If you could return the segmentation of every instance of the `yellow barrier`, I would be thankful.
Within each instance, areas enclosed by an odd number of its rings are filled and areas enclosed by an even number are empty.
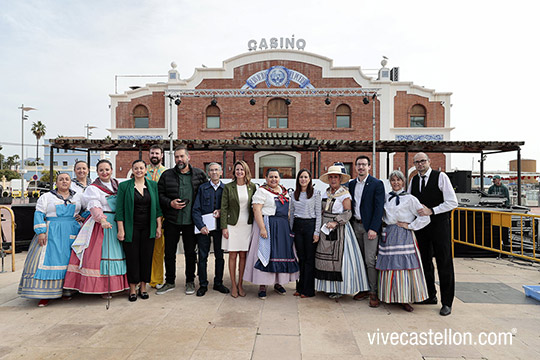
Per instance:
[[[0,212],[4,209],[8,211],[10,213],[11,219],[11,249],[9,250],[4,251],[4,253],[13,255],[12,256],[12,272],[16,271],[15,270],[15,216],[13,212],[10,207],[0,205]]]
[[[452,211],[451,220],[452,252],[454,256],[454,244],[462,244],[498,253],[530,260],[536,262],[540,262],[540,249],[538,240],[539,236],[538,226],[540,218],[540,215],[525,214],[467,208],[457,208]]]

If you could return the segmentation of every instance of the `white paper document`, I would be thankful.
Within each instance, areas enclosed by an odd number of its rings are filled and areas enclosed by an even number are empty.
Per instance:
[[[210,213],[208,214],[202,215],[202,218],[203,222],[208,229],[209,231],[216,230],[216,218],[214,217],[214,213]],[[195,234],[200,234],[200,230],[195,226]]]

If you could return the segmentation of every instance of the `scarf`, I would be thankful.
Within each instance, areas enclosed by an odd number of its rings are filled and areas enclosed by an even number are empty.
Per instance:
[[[275,195],[277,195],[278,200],[280,201],[282,205],[286,202],[289,202],[289,200],[286,196],[288,195],[287,189],[281,185],[279,185],[281,192],[277,192],[273,191],[266,183],[261,187],[263,188],[271,193]]]
[[[332,193],[331,189],[333,188],[329,187],[327,188],[326,193],[328,199],[326,203],[325,211],[329,211],[333,204],[333,200],[336,198],[346,194],[349,193],[348,189],[343,186],[339,186],[341,187],[334,192],[336,193]]]
[[[72,178],[71,181],[84,190],[92,183],[90,177],[87,177],[87,184],[85,187],[79,180],[78,182],[77,178]]]
[[[389,194],[391,195],[388,201],[389,203],[395,196],[396,200],[396,206],[399,206],[400,202],[400,201],[399,197],[402,196],[409,194],[405,192],[404,191],[400,193],[397,193],[393,191],[392,190]]]
[[[53,190],[49,192],[56,197],[64,201],[64,205],[70,204],[72,203],[71,201],[76,192],[70,189],[68,189],[69,193],[69,195],[67,199],[65,199],[62,195],[58,193],[57,189],[53,189]]]
[[[110,179],[113,188],[113,192],[105,185],[103,183],[98,177],[92,184],[92,185],[97,187],[101,190],[109,195],[114,195],[117,193],[118,189],[118,181],[112,177],[111,180]]]

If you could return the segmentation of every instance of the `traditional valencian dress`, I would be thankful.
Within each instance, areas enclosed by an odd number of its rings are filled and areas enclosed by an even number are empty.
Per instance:
[[[360,291],[365,291],[369,289],[362,253],[349,220],[352,215],[351,210],[345,210],[343,206],[343,200],[352,198],[349,192],[345,187],[341,187],[332,195],[330,186],[322,196],[322,204],[323,214],[322,221],[323,225],[333,221],[337,222],[338,226],[327,235],[321,230],[315,257],[315,290],[335,294],[355,294]]]
[[[123,249],[117,237],[117,226],[115,220],[115,214],[118,182],[112,178],[110,183],[104,183],[98,178],[92,185],[88,186],[84,193],[84,198],[92,215],[84,224],[72,247],[72,252],[64,285],[65,289],[77,290],[82,293],[93,294],[102,294],[120,292],[129,288],[126,276],[126,263]],[[112,225],[112,229],[103,229],[99,221],[104,217]]]
[[[82,199],[80,195],[71,190],[68,198],[64,199],[56,190],[52,191],[44,194],[38,199],[34,216],[34,230],[36,235],[32,241],[26,259],[18,290],[18,294],[25,298],[44,299],[52,299],[61,297],[66,273],[71,253],[71,246],[81,227],[74,217],[80,212]],[[45,245],[39,246],[37,234],[47,234],[47,241]]]
[[[247,257],[243,279],[255,284],[262,285],[286,284],[299,279],[299,267],[293,249],[293,239],[291,235],[288,218],[289,200],[287,191],[283,186],[279,194],[272,191],[267,185],[262,185],[255,193],[252,198],[252,204],[263,204],[262,212],[264,222],[267,232],[267,238],[260,237],[260,230],[255,220],[253,224],[251,243]]]
[[[417,243],[413,231],[419,230],[429,224],[430,216],[418,216],[417,211],[423,207],[417,198],[404,192],[386,194],[383,219],[386,224],[386,229],[380,241],[376,267],[379,271],[378,299],[387,303],[407,303],[420,302],[428,298],[426,284]],[[398,226],[396,222],[404,222],[409,223],[408,230]]]

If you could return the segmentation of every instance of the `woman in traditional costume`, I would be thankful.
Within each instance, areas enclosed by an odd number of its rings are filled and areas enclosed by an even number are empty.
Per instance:
[[[378,298],[382,301],[388,303],[400,303],[404,310],[412,313],[413,309],[410,303],[424,301],[428,297],[426,284],[417,243],[413,231],[419,230],[429,224],[430,216],[419,216],[417,211],[423,208],[418,199],[404,191],[405,178],[402,172],[395,170],[390,175],[390,183],[393,191],[386,195],[383,218],[386,228],[380,241],[376,267],[379,272]]]
[[[88,175],[89,173],[89,167],[87,161],[80,160],[75,163],[74,168],[75,177],[71,179],[70,189],[78,193],[83,193],[86,188],[90,185],[91,181]]]
[[[243,278],[246,261],[246,256],[250,245],[253,219],[253,212],[251,204],[253,195],[257,189],[255,184],[251,180],[251,173],[249,167],[246,162],[242,160],[237,160],[234,165],[233,181],[224,186],[221,203],[220,219],[220,223],[222,231],[222,249],[229,252],[229,257],[228,264],[231,281],[231,296],[235,298],[239,296],[244,297],[246,294],[243,288]],[[238,270],[238,282],[237,279],[237,268]]]
[[[70,189],[71,180],[69,174],[62,173],[57,176],[55,189],[40,196],[37,202],[34,217],[34,230],[36,235],[32,241],[25,262],[18,290],[18,294],[25,298],[40,299],[38,306],[47,306],[49,299],[62,298],[64,281],[71,253],[71,246],[81,226],[77,221],[82,202],[81,195]]]
[[[271,168],[266,171],[266,183],[255,192],[252,200],[255,222],[253,227],[251,243],[247,258],[244,280],[260,285],[258,295],[260,299],[266,299],[266,285],[274,285],[274,291],[283,296],[286,292],[282,285],[297,280],[299,276],[299,267],[294,252],[288,218],[290,198],[286,189],[280,185],[280,175],[277,169]]]
[[[156,182],[145,178],[147,170],[144,160],[137,160],[132,163],[133,178],[123,182],[119,185],[116,218],[118,229],[118,238],[122,243],[126,257],[127,275],[130,289],[128,297],[129,301],[133,302],[137,300],[137,286],[140,282],[138,294],[143,300],[149,298],[145,285],[150,282],[155,238],[159,238],[161,234],[161,219],[162,213],[159,203],[158,188]]]
[[[123,249],[117,238],[117,226],[114,220],[115,216],[118,181],[111,178],[112,170],[112,164],[107,160],[100,160],[97,165],[98,178],[84,191],[84,199],[92,216],[86,221],[72,246],[73,251],[71,256],[65,281],[64,288],[74,290],[88,294],[101,294],[108,298],[111,293],[121,292],[129,288],[126,276],[126,263]]]
[[[315,290],[328,293],[330,298],[336,299],[345,294],[355,294],[360,291],[365,291],[369,290],[362,253],[349,220],[352,216],[351,207],[351,196],[347,188],[341,185],[350,179],[343,165],[337,163],[329,167],[328,172],[322,175],[320,180],[330,185],[322,195],[322,227],[315,257]]]

